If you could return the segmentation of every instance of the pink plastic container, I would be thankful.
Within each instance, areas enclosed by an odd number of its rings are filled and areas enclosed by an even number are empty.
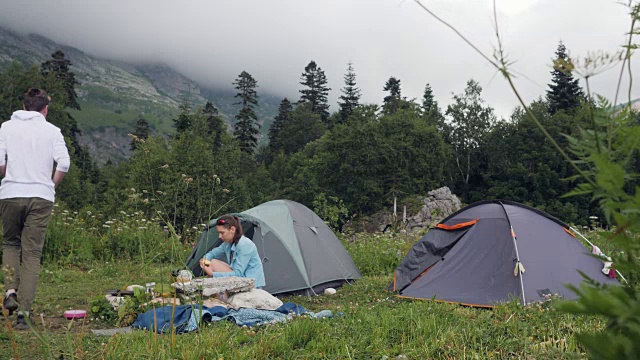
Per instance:
[[[84,310],[68,310],[64,312],[64,317],[68,319],[80,319],[85,317],[86,315],[86,311]]]

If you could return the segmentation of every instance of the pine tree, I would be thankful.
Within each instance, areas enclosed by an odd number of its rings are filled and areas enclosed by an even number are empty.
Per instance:
[[[150,135],[150,127],[148,121],[140,114],[137,119],[133,134],[136,137],[131,140],[130,147],[131,151],[135,151],[137,148],[137,144],[139,140],[147,140]]]
[[[423,97],[422,105],[422,109],[423,117],[427,122],[428,124],[436,126],[437,129],[441,131],[444,130],[445,122],[444,116],[443,116],[438,104],[433,95],[433,92],[430,84],[426,84]]]
[[[301,76],[301,80],[300,84],[306,86],[307,88],[300,90],[301,95],[300,102],[307,102],[311,103],[313,112],[320,115],[322,121],[326,124],[328,121],[329,116],[328,93],[331,89],[326,86],[327,82],[326,76],[323,70],[312,60],[305,68],[305,72]]]
[[[211,102],[207,101],[203,110],[202,111],[205,117],[206,122],[207,126],[207,131],[208,135],[212,135],[214,139],[213,143],[214,149],[219,149],[222,143],[222,135],[225,130],[225,125],[223,120],[219,113],[218,109],[214,106]]]
[[[437,103],[433,95],[433,93],[430,84],[427,83],[424,92],[422,105],[423,113],[428,114],[432,111],[435,106],[437,106]]]
[[[282,141],[280,134],[281,130],[287,125],[291,118],[291,113],[293,109],[291,102],[285,97],[280,104],[279,111],[272,124],[269,130],[269,149],[272,154],[275,154],[281,150],[283,146]]]
[[[356,87],[356,77],[351,61],[348,64],[347,72],[344,77],[345,87],[340,91],[344,94],[339,97],[342,102],[338,102],[340,109],[340,114],[339,116],[341,123],[346,123],[349,117],[353,112],[355,108],[359,105],[360,93],[360,89]]]
[[[99,172],[97,166],[91,157],[88,148],[80,144],[79,137],[81,133],[76,120],[67,110],[58,114],[63,125],[63,134],[69,138],[72,149],[72,162],[79,170],[79,188],[74,195],[77,197],[72,204],[66,203],[72,207],[79,207],[87,204],[91,199],[91,184],[96,184],[99,180]],[[50,59],[42,63],[40,67],[40,72],[44,81],[44,86],[52,94],[56,92],[47,88],[59,86],[53,83],[57,81],[61,86],[61,91],[57,94],[64,94],[64,96],[57,95],[58,100],[62,103],[63,107],[73,109],[82,110],[77,100],[77,94],[74,87],[79,84],[70,68],[72,63],[66,58],[63,50],[57,50],[52,54]],[[48,116],[48,120],[53,120],[57,117],[51,107]],[[78,196],[78,190],[83,196]],[[66,117],[66,121],[61,119]]]
[[[180,113],[177,119],[173,119],[174,125],[178,134],[183,133],[191,128],[192,124],[191,114],[191,110],[190,105],[186,96],[179,107]]]
[[[555,53],[556,57],[554,61],[554,70],[551,72],[552,76],[552,82],[549,86],[550,90],[547,90],[547,99],[549,106],[549,111],[552,115],[561,110],[569,111],[579,106],[581,101],[584,97],[584,93],[579,85],[578,79],[574,79],[572,74],[573,66],[571,58],[567,56],[566,48],[561,41]]]
[[[51,55],[51,59],[46,61],[41,64],[40,71],[48,86],[51,84],[46,78],[52,77],[60,83],[65,96],[61,100],[63,107],[81,110],[77,100],[77,95],[74,87],[80,83],[75,78],[75,74],[70,70],[71,62],[65,58],[64,51],[58,50]],[[67,123],[65,127],[67,131],[65,135],[69,136],[72,145],[75,151],[73,152],[78,156],[83,151],[79,143],[78,137],[81,133],[76,120],[66,111]]]
[[[50,59],[41,64],[41,72],[45,77],[50,73],[55,74],[56,78],[62,80],[67,97],[66,97],[64,105],[69,108],[81,110],[80,106],[77,101],[77,94],[74,87],[80,83],[75,78],[75,74],[70,70],[71,62],[65,58],[64,51],[58,50],[52,54]]]
[[[252,155],[257,145],[258,129],[257,116],[253,108],[258,104],[257,98],[258,98],[256,90],[257,82],[249,73],[243,70],[234,83],[235,87],[239,92],[234,96],[241,100],[234,104],[242,106],[239,112],[235,117],[238,120],[235,126],[234,136],[239,142],[241,150]]]
[[[384,86],[383,91],[388,91],[389,95],[384,98],[383,103],[383,114],[388,115],[392,114],[396,112],[400,109],[402,105],[401,90],[401,84],[400,80],[394,77],[390,77]]]

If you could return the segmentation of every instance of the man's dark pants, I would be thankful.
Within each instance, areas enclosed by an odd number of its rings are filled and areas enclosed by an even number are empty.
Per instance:
[[[30,311],[33,305],[40,269],[40,261],[45,239],[45,235],[48,223],[53,206],[53,202],[39,198],[12,198],[0,200],[0,214],[3,226],[3,245],[2,268],[4,272],[5,289],[16,289],[21,310]]]

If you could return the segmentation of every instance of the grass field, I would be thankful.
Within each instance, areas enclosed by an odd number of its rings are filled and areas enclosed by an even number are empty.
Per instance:
[[[492,359],[519,358],[532,359],[581,358],[585,355],[577,344],[574,335],[577,331],[596,330],[605,326],[599,318],[561,314],[548,304],[526,308],[510,303],[489,311],[436,302],[400,300],[383,290],[390,281],[390,276],[367,276],[354,284],[343,287],[334,296],[298,297],[283,299],[303,305],[312,311],[327,309],[345,314],[328,319],[295,318],[287,323],[254,328],[241,328],[229,322],[211,324],[195,333],[179,335],[158,335],[143,331],[106,337],[92,335],[90,329],[113,327],[98,319],[88,319],[83,322],[70,322],[61,316],[66,309],[89,309],[89,299],[103,295],[105,290],[151,281],[168,283],[172,266],[150,265],[131,262],[85,264],[81,267],[44,264],[34,311],[39,324],[35,332],[12,332],[3,319],[0,328],[0,359],[72,359],[263,359],[372,359],[395,358],[418,359]]]

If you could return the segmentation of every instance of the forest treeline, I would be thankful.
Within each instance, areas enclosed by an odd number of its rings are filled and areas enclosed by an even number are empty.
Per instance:
[[[300,75],[300,98],[282,99],[278,113],[268,131],[268,142],[259,146],[259,120],[255,110],[260,106],[258,81],[248,72],[242,71],[234,82],[238,109],[234,128],[230,132],[214,103],[208,102],[195,106],[185,99],[174,122],[175,134],[154,134],[144,114],[140,114],[131,135],[132,157],[125,161],[98,166],[78,140],[80,129],[68,109],[81,110],[75,88],[78,83],[63,52],[57,51],[41,65],[25,68],[16,63],[0,73],[0,118],[6,122],[14,110],[20,109],[22,95],[31,86],[44,88],[53,98],[47,119],[62,129],[72,155],[73,167],[58,191],[58,199],[71,209],[101,212],[107,216],[123,211],[143,211],[151,216],[159,215],[180,233],[222,213],[240,211],[269,200],[286,198],[306,204],[338,229],[348,218],[370,215],[392,204],[395,197],[401,205],[415,206],[417,198],[438,187],[447,186],[466,203],[487,199],[509,199],[541,209],[567,222],[586,224],[590,215],[600,216],[597,205],[587,196],[562,197],[577,185],[571,180],[576,172],[557,152],[526,113],[519,107],[506,119],[499,119],[491,106],[482,99],[482,87],[472,79],[461,85],[446,108],[441,107],[434,97],[431,85],[426,83],[422,99],[409,99],[402,94],[401,79],[391,77],[382,85],[386,95],[380,104],[362,103],[354,66],[348,63],[336,112],[329,111],[327,78],[321,67],[312,60]],[[557,49],[547,91],[530,105],[532,111],[559,145],[568,149],[571,137],[592,126],[589,114],[601,106],[586,97],[572,71],[565,46],[561,42]],[[638,173],[640,161],[635,161],[633,172]]]

